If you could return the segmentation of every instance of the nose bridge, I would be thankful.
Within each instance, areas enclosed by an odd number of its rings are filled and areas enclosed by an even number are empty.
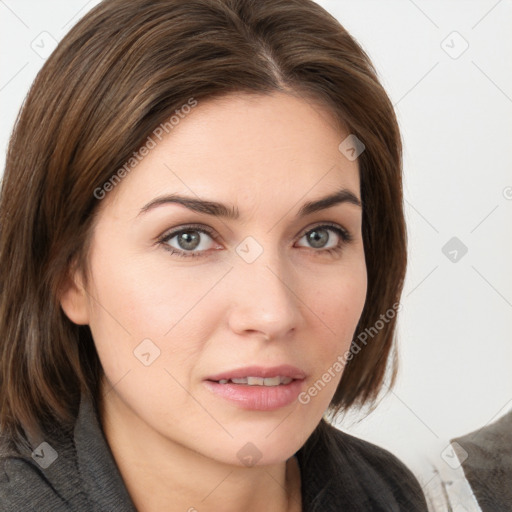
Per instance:
[[[271,246],[269,242],[261,243],[252,237],[248,237],[236,247],[234,261],[233,278],[236,282],[233,294],[233,306],[231,310],[230,322],[232,329],[240,333],[244,331],[259,331],[271,338],[279,338],[295,327],[298,321],[299,305],[297,298],[293,292],[294,284],[290,268],[278,247]]]

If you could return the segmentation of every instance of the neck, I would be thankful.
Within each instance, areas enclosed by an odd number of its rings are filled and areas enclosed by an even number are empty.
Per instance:
[[[274,465],[246,467],[227,464],[208,457],[161,435],[148,425],[117,396],[112,390],[100,403],[100,417],[104,433],[129,494],[138,512],[205,512],[209,511],[222,512],[253,512],[264,510],[268,512],[301,512],[300,470],[295,457]]]

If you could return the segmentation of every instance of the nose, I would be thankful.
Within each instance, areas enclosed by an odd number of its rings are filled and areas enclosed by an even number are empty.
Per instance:
[[[234,281],[231,293],[231,306],[229,314],[229,325],[232,331],[245,337],[248,333],[258,333],[270,340],[276,340],[283,339],[290,335],[292,331],[298,327],[301,319],[301,302],[295,291],[297,280],[292,271],[279,257],[276,253],[271,254],[270,250],[265,250],[261,256],[254,262],[248,263],[242,259],[236,262],[231,277]]]

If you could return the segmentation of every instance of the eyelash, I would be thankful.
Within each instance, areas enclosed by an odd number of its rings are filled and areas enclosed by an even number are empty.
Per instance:
[[[158,239],[157,243],[163,246],[163,248],[172,254],[177,256],[186,258],[203,256],[207,251],[181,251],[169,246],[167,242],[176,236],[188,231],[194,231],[203,233],[209,235],[213,240],[218,241],[218,237],[213,230],[204,226],[189,225],[165,234]],[[335,224],[326,223],[315,226],[304,231],[299,237],[299,239],[313,231],[319,229],[327,228],[328,230],[333,231],[341,238],[336,246],[328,249],[317,249],[311,248],[314,252],[333,255],[340,253],[344,245],[350,243],[353,239],[352,235],[345,229]]]

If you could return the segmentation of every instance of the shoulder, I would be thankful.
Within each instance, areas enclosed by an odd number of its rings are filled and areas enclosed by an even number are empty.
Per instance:
[[[387,478],[400,479],[405,478],[412,481],[416,480],[412,473],[402,461],[396,456],[386,449],[372,443],[349,434],[334,427],[329,427],[330,435],[337,448],[345,454],[355,465],[355,467],[368,469],[371,468],[375,470],[387,470],[381,472],[382,478]]]
[[[471,451],[473,456],[472,459],[477,459],[481,467],[492,466],[497,463],[506,465],[509,470],[511,466],[512,454],[511,444],[512,436],[512,410],[495,422],[488,425],[463,436],[458,437],[453,440],[465,448],[467,452]]]
[[[12,442],[2,439],[0,449],[0,512],[20,510],[28,512],[46,510],[58,512],[71,511],[70,504],[80,500],[80,486],[76,485],[76,474],[73,470],[67,447],[58,446],[56,451],[47,442],[32,452],[17,448]]]
[[[510,475],[512,471],[512,411],[493,423],[463,436],[458,437],[452,440],[452,446],[462,466],[465,475],[480,505],[483,510],[505,510],[510,509],[512,502],[512,490],[510,486]]]
[[[419,503],[424,500],[420,484],[408,467],[396,456],[387,450],[370,442],[361,439],[331,427],[338,446],[350,459],[354,466],[359,472],[370,476],[369,482],[388,491],[396,497],[400,503]],[[421,510],[419,508],[410,510]]]
[[[322,489],[315,489],[336,501],[337,505],[376,511],[401,511],[414,512],[427,511],[427,505],[419,482],[407,466],[388,450],[344,432],[323,421],[306,444],[302,457],[304,464],[308,466],[307,473],[311,478],[311,469],[322,474],[321,478],[314,480]]]
[[[28,461],[23,458],[12,456],[0,456],[0,512],[19,510],[29,511],[44,510],[51,504],[53,510],[65,510],[61,508],[55,508],[54,500],[55,496],[50,487],[46,484],[36,468]]]

